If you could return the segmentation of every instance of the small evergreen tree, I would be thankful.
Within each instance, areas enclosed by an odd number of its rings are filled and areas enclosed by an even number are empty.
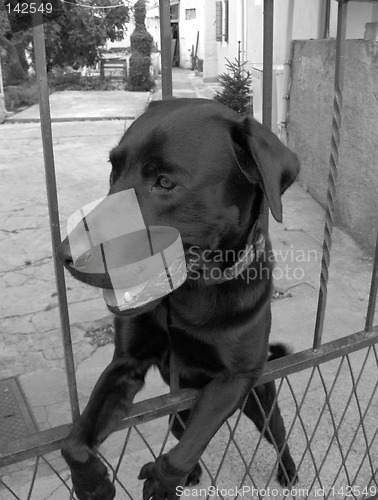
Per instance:
[[[151,57],[151,53],[153,41],[153,37],[148,32],[145,25],[146,9],[145,0],[138,0],[134,6],[135,28],[130,37],[131,53],[129,65],[128,90],[137,91],[149,91],[153,87],[154,82],[150,74]]]
[[[222,92],[217,92],[213,99],[229,107],[240,114],[253,114],[253,99],[251,86],[252,82],[252,77],[250,72],[244,68],[246,62],[242,63],[240,57],[240,41],[239,43],[238,57],[235,62],[231,62],[226,58],[227,64],[226,65],[228,72],[220,75],[218,79],[223,88]]]

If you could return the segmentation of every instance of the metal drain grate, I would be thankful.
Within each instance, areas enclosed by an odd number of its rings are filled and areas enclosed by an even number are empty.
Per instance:
[[[17,379],[13,377],[4,380],[0,380],[0,447],[5,444],[20,438],[25,437],[37,432],[38,428],[25,396]]]

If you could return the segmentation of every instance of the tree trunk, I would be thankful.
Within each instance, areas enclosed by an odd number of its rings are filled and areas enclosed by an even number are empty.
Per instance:
[[[7,52],[9,59],[8,66],[10,74],[10,78],[12,82],[16,83],[28,80],[27,74],[23,68],[20,61],[17,51],[15,47],[5,36],[0,33],[0,46],[4,48]]]

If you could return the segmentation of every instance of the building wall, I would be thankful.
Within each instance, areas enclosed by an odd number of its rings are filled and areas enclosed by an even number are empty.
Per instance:
[[[217,70],[218,74],[225,71],[225,58],[231,59],[237,56],[237,41],[242,41],[243,59],[248,61],[252,66],[262,67],[263,57],[263,0],[229,0],[229,42],[217,42],[217,55],[218,61]],[[293,38],[317,38],[319,27],[319,10],[323,0],[312,0],[304,2],[300,0],[282,0],[275,2],[274,11],[274,64],[282,65],[287,57],[288,46]]]
[[[227,63],[226,58],[231,61],[234,61],[238,54],[238,41],[242,41],[242,7],[243,0],[229,0],[228,32],[228,41],[223,40],[221,41],[217,41],[217,60],[218,58],[217,71],[218,75],[226,71],[226,65]]]
[[[161,50],[160,29],[159,7],[151,7],[147,9],[146,15],[146,19],[145,23],[148,31],[153,37],[154,43],[158,50]]]
[[[347,41],[345,61],[345,80],[343,98],[340,156],[340,165],[338,169],[336,218],[355,238],[367,247],[373,249],[375,243],[378,224],[378,61],[368,41]],[[294,42],[293,73],[290,102],[289,145],[299,156],[302,166],[299,181],[322,205],[326,204],[327,184],[331,146],[334,66],[335,62],[335,40],[308,40]]]
[[[275,65],[283,65],[288,57],[291,41],[301,39],[315,39],[322,38],[325,0],[279,0],[274,3],[274,47],[273,60]],[[237,54],[237,41],[241,40],[245,50],[243,54],[244,60],[248,60],[250,64],[256,67],[262,67],[263,59],[263,0],[229,0],[229,43],[217,42],[217,62],[216,71],[218,75],[225,71],[225,58],[234,58]],[[348,7],[347,38],[356,39],[363,39],[366,22],[378,21],[378,4],[355,2],[349,2]],[[336,37],[337,25],[337,12],[338,2],[331,1],[330,37]],[[209,21],[214,22],[215,14],[215,2],[210,0],[211,7],[208,11]],[[243,23],[243,12],[246,17]]]
[[[197,56],[202,60],[204,57],[204,40],[205,18],[205,12],[204,8],[205,0],[180,0],[179,26],[180,46],[180,67],[187,68],[191,68],[191,56],[192,48],[196,49],[197,34],[199,31],[199,40]],[[195,9],[195,19],[187,19],[186,12],[190,9]]]
[[[195,50],[197,39],[197,32],[199,32],[199,39],[197,56],[201,59],[204,59],[205,51],[205,0],[181,0],[179,10],[179,32],[180,54],[180,67],[187,68],[191,68],[191,58],[192,46]],[[148,9],[146,17],[146,26],[153,38],[158,50],[160,50],[160,33],[159,8],[155,6]],[[195,9],[196,15],[194,19],[186,19],[186,11],[189,9]]]
[[[203,38],[204,42],[204,58],[203,77],[204,81],[216,81],[218,74],[218,61],[215,19],[216,0],[206,0],[204,6],[204,34]]]
[[[368,22],[378,21],[378,5],[366,2],[349,2],[348,5],[347,30],[346,36],[350,39],[364,39],[365,23]],[[331,16],[330,37],[336,37],[337,29],[337,2],[331,2]]]

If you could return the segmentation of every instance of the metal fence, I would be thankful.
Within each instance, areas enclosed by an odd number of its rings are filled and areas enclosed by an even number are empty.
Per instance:
[[[332,133],[332,147],[318,307],[313,348],[268,363],[258,385],[275,380],[277,387],[276,400],[284,401],[283,412],[287,430],[287,440],[293,445],[301,486],[290,485],[285,489],[275,487],[271,481],[281,460],[279,452],[266,444],[263,434],[270,439],[269,420],[272,412],[266,414],[256,394],[255,398],[262,415],[262,430],[261,435],[243,415],[243,407],[224,424],[206,450],[201,462],[205,474],[200,483],[210,497],[216,494],[221,498],[277,496],[299,498],[365,498],[377,496],[378,482],[378,428],[377,424],[378,406],[378,326],[373,326],[378,284],[378,243],[376,248],[369,300],[364,330],[322,345],[322,334],[327,295],[328,274],[332,236],[341,116],[347,0],[339,0],[334,109]],[[170,425],[166,416],[174,414],[180,419],[179,412],[191,408],[197,396],[196,390],[173,390],[168,394],[136,403],[116,434],[117,457],[100,454],[110,468],[117,487],[117,499],[141,497],[141,487],[136,478],[141,466],[170,447]],[[54,474],[56,486],[49,498],[74,498],[67,469],[58,451],[71,426],[67,424],[40,432],[7,445],[0,453],[2,499],[15,499],[45,498],[44,485],[46,475]],[[34,27],[37,66],[41,83],[41,115],[53,248],[60,243],[53,155],[44,62],[43,26]],[[70,400],[73,420],[78,416],[79,410],[63,270],[59,263],[55,262]],[[263,120],[266,125],[271,126],[273,12],[274,0],[264,0],[264,65]],[[169,0],[160,0],[162,48],[163,97],[168,97],[173,93],[170,63]],[[29,474],[28,482],[18,482],[20,470]],[[153,436],[148,427],[150,421],[154,421]]]
[[[378,449],[378,428],[376,422],[378,407],[378,354],[377,349],[378,327],[321,345],[316,351],[311,349],[268,363],[258,385],[274,380],[278,382],[276,400],[284,401],[283,412],[287,430],[287,441],[292,443],[301,483],[282,489],[272,484],[281,457],[263,439],[262,434],[271,437],[268,425],[271,412],[266,415],[257,397],[256,401],[264,417],[262,433],[257,432],[252,424],[243,414],[243,407],[225,423],[207,449],[201,461],[204,475],[201,481],[201,488],[217,492],[221,498],[271,496],[301,498],[367,498],[377,495]],[[170,447],[170,425],[166,417],[191,407],[196,397],[196,391],[184,390],[136,403],[116,437],[119,453],[117,457],[101,456],[110,469],[117,487],[117,498],[141,498],[141,486],[136,479],[141,466],[147,461],[154,459]],[[51,471],[56,475],[56,498],[74,498],[66,468],[56,452],[71,427],[66,425],[38,433],[22,441],[12,443],[2,455],[2,465],[7,466],[0,481],[4,488],[4,498],[44,498],[44,476]],[[16,485],[20,465],[23,470],[23,486]],[[29,483],[25,482],[25,469],[28,469]],[[154,420],[153,435],[149,423]]]

